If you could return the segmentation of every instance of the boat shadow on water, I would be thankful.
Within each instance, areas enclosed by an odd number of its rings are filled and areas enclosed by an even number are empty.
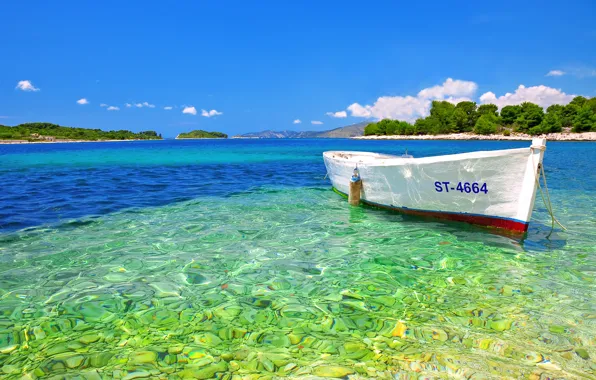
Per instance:
[[[460,241],[477,242],[496,247],[511,248],[522,251],[548,251],[565,248],[567,242],[564,232],[551,228],[551,225],[536,221],[532,221],[529,225],[528,231],[522,233],[499,228],[481,226],[462,222],[436,218],[437,217],[406,214],[396,210],[363,203],[358,206],[349,206],[349,223],[361,223],[373,213],[375,218],[383,219],[388,223],[401,223],[409,225],[415,228],[422,227],[453,235]],[[346,195],[339,193],[344,197]]]

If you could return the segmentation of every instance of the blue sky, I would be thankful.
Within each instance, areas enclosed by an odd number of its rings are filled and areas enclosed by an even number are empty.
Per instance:
[[[231,134],[268,129],[324,130],[375,118],[390,117],[412,120],[426,112],[431,99],[470,99],[503,105],[530,99],[545,105],[568,101],[572,95],[596,96],[596,1],[488,2],[404,1],[356,2],[349,1],[255,2],[142,2],[138,1],[70,2],[17,1],[0,3],[0,124],[12,125],[32,121],[48,121],[71,126],[108,129],[155,130],[168,137],[190,129],[218,130]],[[76,103],[85,98],[89,104]]]

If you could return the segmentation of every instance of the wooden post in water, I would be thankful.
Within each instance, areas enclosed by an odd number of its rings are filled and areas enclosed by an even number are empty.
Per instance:
[[[350,205],[357,206],[360,204],[361,193],[362,187],[362,181],[360,177],[359,172],[356,167],[354,170],[353,176],[351,177],[349,191],[349,195],[348,200]]]

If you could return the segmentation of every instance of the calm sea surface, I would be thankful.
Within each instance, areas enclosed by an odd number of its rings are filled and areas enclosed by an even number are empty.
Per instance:
[[[596,378],[596,143],[547,143],[545,166],[555,214],[569,231],[556,230],[550,235],[550,218],[538,196],[527,238],[518,241],[467,225],[423,220],[367,207],[348,207],[346,200],[331,190],[321,155],[324,150],[344,149],[402,154],[406,148],[415,157],[529,146],[529,142],[290,140],[198,140],[107,143],[0,145],[0,378],[205,378],[328,377],[421,379],[450,377],[471,378]]]

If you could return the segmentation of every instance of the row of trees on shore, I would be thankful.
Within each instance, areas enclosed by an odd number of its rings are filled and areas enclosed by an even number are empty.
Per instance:
[[[503,107],[499,114],[497,105],[491,104],[484,104],[479,106],[473,101],[462,101],[456,105],[446,101],[433,101],[431,107],[429,116],[417,119],[414,124],[404,121],[386,119],[367,125],[364,131],[364,135],[430,135],[470,132],[484,135],[501,133],[508,136],[511,131],[536,135],[560,132],[565,128],[569,128],[574,132],[596,131],[596,98],[587,99],[581,96],[577,96],[566,106],[556,104],[549,106],[545,112],[539,105],[529,102]]]
[[[145,140],[162,139],[161,134],[157,134],[155,131],[144,131],[136,133],[127,130],[109,131],[104,131],[100,129],[90,129],[66,127],[50,123],[25,123],[15,126],[8,126],[0,125],[0,140],[29,140],[33,141],[39,139],[39,136],[52,137],[58,140],[84,140],[88,141],[109,140]]]

